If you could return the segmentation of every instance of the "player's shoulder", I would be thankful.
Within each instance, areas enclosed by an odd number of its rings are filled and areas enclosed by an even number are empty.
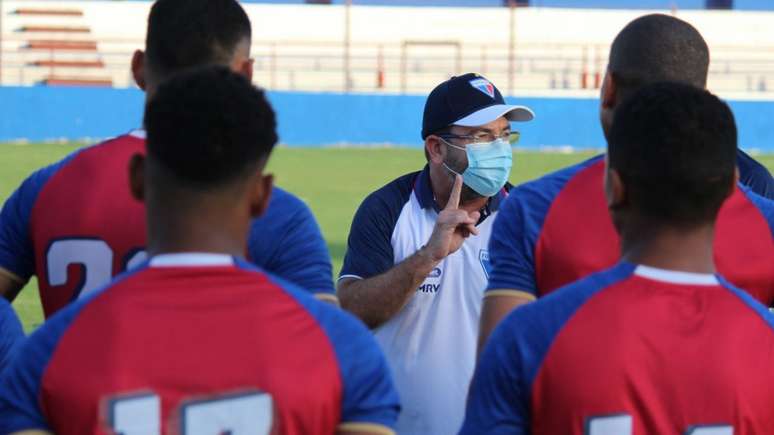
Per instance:
[[[774,314],[765,306],[757,300],[748,292],[737,287],[720,275],[718,279],[721,287],[723,287],[731,293],[743,303],[763,321],[770,328],[772,333],[774,333]]]
[[[582,162],[554,171],[534,180],[523,183],[511,189],[503,207],[506,213],[515,208],[520,208],[541,209],[547,213],[548,209],[557,197],[573,178],[587,170],[593,170],[604,161],[604,155],[599,155]]]
[[[39,191],[55,175],[67,166],[83,159],[88,159],[98,152],[116,147],[128,143],[137,143],[137,140],[144,144],[144,139],[139,139],[137,135],[133,133],[129,133],[91,145],[85,146],[74,151],[58,161],[41,168],[31,174],[22,185],[31,190]],[[108,153],[99,153],[110,155],[109,151]]]
[[[268,281],[280,289],[297,303],[299,308],[310,314],[315,321],[329,336],[333,333],[346,335],[348,332],[356,334],[369,333],[364,325],[352,315],[329,303],[323,302],[314,297],[312,293],[289,281],[264,270],[256,265],[243,260],[237,259],[235,265],[244,271],[265,276]]]
[[[770,199],[774,199],[774,178],[766,167],[745,152],[739,149],[737,153],[737,165],[739,169],[741,183],[747,186],[754,192],[763,197]]]
[[[109,283],[70,303],[58,311],[44,322],[27,340],[38,354],[32,356],[36,358],[43,357],[49,357],[58,345],[61,337],[75,324],[75,320],[87,310],[91,309],[96,303],[112,297],[116,294],[110,290],[129,282],[141,276],[147,269],[147,262],[131,270],[118,275]]]
[[[576,312],[595,296],[614,285],[631,277],[635,269],[635,265],[623,262],[611,268],[593,274],[559,289],[533,302],[519,306],[498,325],[487,346],[503,349],[517,349],[522,356],[527,379],[533,379],[555,338]]]
[[[509,196],[517,197],[522,196],[539,195],[552,198],[556,197],[566,184],[581,172],[590,169],[604,161],[604,155],[599,155],[584,161],[555,171],[547,174],[536,179],[519,185],[512,189]]]
[[[308,210],[308,207],[304,201],[292,193],[277,186],[273,186],[271,196],[267,212],[276,210],[279,213],[285,214],[298,212]]]
[[[631,277],[637,267],[631,263],[621,262],[611,268],[595,273],[558,289],[532,303],[526,304],[520,307],[508,316],[504,322],[505,325],[515,331],[523,330],[530,334],[539,334],[548,337],[553,337],[577,310],[593,297],[606,289]]]

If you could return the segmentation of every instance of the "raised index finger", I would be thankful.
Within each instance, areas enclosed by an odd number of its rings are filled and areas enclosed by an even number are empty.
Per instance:
[[[461,175],[455,175],[455,180],[450,194],[449,199],[445,208],[447,210],[456,210],[459,206],[460,199],[463,181]]]

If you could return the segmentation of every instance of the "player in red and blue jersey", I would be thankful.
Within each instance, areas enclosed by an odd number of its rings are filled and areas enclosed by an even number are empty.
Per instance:
[[[79,151],[59,162],[32,174],[6,202],[0,215],[0,293],[12,300],[31,276],[36,274],[45,316],[49,316],[73,300],[105,284],[114,276],[145,259],[146,234],[143,205],[131,198],[124,175],[130,156],[144,150],[144,131],[139,130]],[[252,61],[249,56],[251,28],[248,17],[236,0],[162,0],[153,5],[149,19],[146,54],[136,53],[132,66],[137,82],[150,96],[162,80],[178,71],[201,64],[221,64],[250,77],[252,73]],[[254,222],[247,253],[252,262],[315,293],[320,298],[335,302],[330,259],[327,248],[312,213],[303,201],[276,187],[267,214]]]
[[[111,284],[62,309],[23,343],[0,381],[0,434],[37,430],[61,435],[94,433],[193,434],[251,433],[272,434],[390,434],[400,408],[386,362],[368,329],[349,314],[316,299],[294,285],[260,270],[243,260],[251,219],[266,210],[274,178],[262,171],[277,138],[274,113],[262,93],[242,77],[224,67],[212,66],[175,76],[160,86],[146,107],[147,153],[131,157],[130,174],[132,196],[146,203],[149,259]]]
[[[608,214],[602,187],[604,172],[604,156],[597,156],[587,161],[551,174],[513,189],[496,219],[489,247],[492,266],[482,308],[479,347],[502,318],[515,307],[543,296],[558,288],[615,264],[620,254],[619,240]],[[663,81],[686,83],[701,88],[705,87],[709,62],[709,51],[701,35],[688,23],[667,15],[647,15],[632,22],[622,30],[613,43],[601,97],[601,121],[607,137],[617,104],[645,84]],[[741,183],[722,207],[718,220],[715,242],[715,261],[719,271],[732,283],[748,291],[759,301],[771,307],[774,302],[774,202],[760,196]],[[757,178],[751,171],[751,160],[737,149],[737,163],[742,179]],[[771,178],[764,168],[759,177]]]
[[[494,434],[643,435],[649,434],[746,435],[774,433],[774,414],[770,411],[774,395],[774,379],[767,376],[774,364],[774,317],[767,308],[717,274],[713,258],[713,242],[720,205],[735,191],[736,128],[730,108],[710,93],[686,84],[664,83],[646,86],[619,107],[609,136],[605,185],[606,203],[622,242],[622,255],[619,264],[558,290],[536,302],[517,308],[499,325],[486,346],[472,382],[462,434]]]

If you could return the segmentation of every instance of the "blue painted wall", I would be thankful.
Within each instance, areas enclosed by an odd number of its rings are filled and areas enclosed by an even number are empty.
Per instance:
[[[282,142],[291,146],[323,146],[341,144],[390,144],[406,146],[420,146],[421,119],[425,96],[356,95],[272,92],[268,94],[278,114],[279,131]],[[103,138],[123,133],[140,125],[144,95],[135,89],[96,89],[29,87],[0,87],[0,141],[23,139],[38,141],[57,139]],[[596,99],[516,97],[510,101],[531,107],[537,114],[536,121],[515,125],[522,133],[521,146],[529,148],[546,147],[602,148],[605,144],[599,124]],[[774,101],[749,101],[745,102],[731,102],[740,129],[740,143],[744,148],[774,152]]]

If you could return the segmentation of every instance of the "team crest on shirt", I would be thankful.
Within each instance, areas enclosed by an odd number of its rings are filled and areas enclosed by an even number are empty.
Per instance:
[[[489,278],[492,267],[488,250],[481,249],[479,253],[479,260],[483,269],[485,275],[488,280]]]
[[[494,85],[487,80],[482,78],[478,78],[470,81],[470,85],[476,89],[487,95],[491,98],[495,99]]]

